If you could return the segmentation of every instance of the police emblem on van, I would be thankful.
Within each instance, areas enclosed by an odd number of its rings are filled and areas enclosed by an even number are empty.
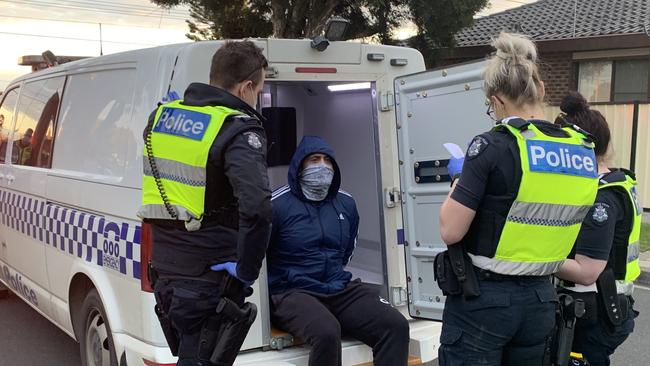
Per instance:
[[[211,116],[207,114],[176,108],[164,107],[156,124],[153,130],[156,132],[163,133],[180,137],[184,137],[199,141],[202,140],[210,122]]]
[[[592,178],[597,178],[597,167],[596,158],[593,150],[580,145],[576,145],[547,141],[527,140],[527,144],[529,167],[531,171],[536,172],[562,174],[580,176]]]

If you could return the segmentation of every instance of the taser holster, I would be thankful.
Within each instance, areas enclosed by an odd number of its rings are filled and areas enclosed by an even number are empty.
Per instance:
[[[462,294],[466,298],[479,296],[480,292],[478,282],[471,259],[465,250],[461,243],[450,245],[447,250],[437,254],[434,260],[434,278],[440,288],[445,296]]]
[[[216,309],[215,322],[208,322],[201,332],[201,337],[199,351],[199,356],[203,355],[201,346],[210,344],[214,344],[209,357],[210,362],[217,366],[231,366],[234,362],[245,339],[247,334],[257,315],[257,308],[255,304],[247,302],[241,308],[233,301],[223,296],[219,302]],[[209,342],[214,339],[217,342]],[[208,328],[212,325],[213,329]]]

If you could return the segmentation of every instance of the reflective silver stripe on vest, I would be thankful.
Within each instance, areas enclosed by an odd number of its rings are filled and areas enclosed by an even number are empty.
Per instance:
[[[156,166],[159,172],[160,178],[195,187],[202,187],[206,185],[206,169],[203,167],[198,167],[185,164],[171,160],[159,158],[154,158]],[[143,157],[143,169],[144,175],[153,176],[149,160],[147,157]]]
[[[629,263],[639,259],[640,250],[639,249],[639,243],[638,241],[628,245],[627,250],[627,263]]]
[[[165,206],[161,204],[150,204],[141,206],[137,213],[137,216],[142,219],[167,219],[174,220],[169,214]],[[178,220],[189,221],[195,218],[191,213],[184,208],[180,206],[176,205],[172,205],[178,215]]]
[[[501,274],[519,276],[546,276],[558,272],[564,260],[551,262],[533,263],[513,262],[501,260],[494,258],[488,258],[484,256],[480,256],[469,253],[470,256],[474,265],[479,268]]]
[[[582,223],[591,206],[577,206],[541,203],[532,203],[515,201],[512,206],[507,217],[507,221],[523,224],[562,227],[570,226]]]

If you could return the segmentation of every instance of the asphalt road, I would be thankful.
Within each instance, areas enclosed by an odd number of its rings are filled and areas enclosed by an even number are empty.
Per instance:
[[[26,304],[11,292],[8,297],[0,300],[0,365],[25,366],[31,365],[80,366],[79,348],[77,343]],[[617,351],[612,359],[612,366],[646,366],[650,364],[650,288],[637,287],[635,291],[636,307],[641,313],[637,320],[635,331],[630,337]]]
[[[10,291],[8,297],[0,300],[0,365],[25,366],[31,365],[58,366],[81,366],[78,343],[34,310]]]

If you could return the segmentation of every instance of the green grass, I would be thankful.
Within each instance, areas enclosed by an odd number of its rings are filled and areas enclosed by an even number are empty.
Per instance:
[[[641,228],[640,241],[640,250],[641,252],[650,251],[650,223],[644,223]]]

